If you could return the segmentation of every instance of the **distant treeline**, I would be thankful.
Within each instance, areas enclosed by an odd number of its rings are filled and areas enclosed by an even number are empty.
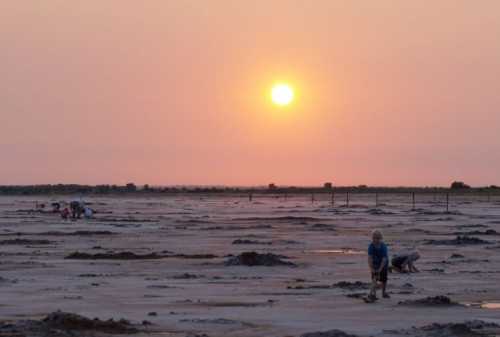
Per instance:
[[[354,186],[334,186],[330,183],[325,183],[324,186],[316,187],[303,187],[287,186],[281,187],[274,184],[270,184],[266,187],[195,187],[197,186],[182,187],[172,186],[168,187],[143,185],[139,187],[133,183],[129,183],[125,185],[89,185],[67,184],[27,185],[10,185],[0,186],[0,195],[46,195],[50,194],[57,195],[103,195],[112,194],[116,195],[173,194],[181,193],[196,194],[212,194],[216,193],[221,194],[225,193],[230,194],[240,193],[249,194],[292,194],[346,192],[373,193],[447,193],[451,192],[467,194],[482,193],[500,194],[500,188],[494,185],[483,187],[471,187],[461,182],[453,182],[449,188],[443,187],[372,187],[364,185]]]

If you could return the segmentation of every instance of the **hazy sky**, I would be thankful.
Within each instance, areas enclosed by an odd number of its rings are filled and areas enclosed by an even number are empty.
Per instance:
[[[447,185],[456,178],[475,185],[500,183],[500,1],[440,0],[435,1],[377,0],[157,0],[84,0],[1,0],[0,11],[0,184],[62,183],[213,184],[250,185],[267,183],[309,185],[332,181],[337,184],[402,185]],[[296,102],[287,108],[278,108],[269,103],[269,89],[275,81],[286,81],[296,88]]]

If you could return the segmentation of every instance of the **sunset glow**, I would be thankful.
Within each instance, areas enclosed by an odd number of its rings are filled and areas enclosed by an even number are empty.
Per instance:
[[[271,95],[272,101],[276,104],[282,106],[288,105],[293,101],[294,95],[293,89],[287,84],[279,83],[281,84],[277,84],[272,88]]]

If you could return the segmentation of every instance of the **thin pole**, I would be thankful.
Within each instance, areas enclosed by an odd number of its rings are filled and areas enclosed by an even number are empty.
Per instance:
[[[311,194],[311,203],[314,203],[315,202],[315,198],[314,194]]]
[[[346,207],[349,207],[349,191],[347,191],[346,196]]]
[[[415,207],[415,192],[413,192],[412,195],[412,210],[413,210],[417,209]]]
[[[378,193],[379,192],[375,193],[375,205],[377,209],[378,207],[378,203],[379,205],[378,200]]]
[[[248,197],[250,202],[252,201],[253,197],[252,193],[250,193]]]
[[[335,203],[335,194],[332,190],[331,197],[331,203],[333,207]]]
[[[447,193],[446,196],[446,211],[448,214],[449,210],[449,193]]]

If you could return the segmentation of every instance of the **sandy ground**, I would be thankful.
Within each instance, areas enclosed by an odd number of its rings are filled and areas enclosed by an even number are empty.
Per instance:
[[[393,331],[435,323],[462,322],[475,319],[500,324],[500,309],[481,307],[482,303],[500,303],[500,236],[489,230],[500,231],[500,201],[462,198],[452,200],[450,213],[446,213],[442,201],[431,196],[417,198],[417,210],[412,210],[408,195],[385,195],[380,198],[381,206],[374,208],[373,196],[357,195],[351,202],[352,207],[331,206],[328,199],[311,203],[310,197],[279,198],[257,197],[250,203],[246,197],[206,197],[192,196],[143,198],[93,197],[86,198],[98,212],[92,220],[64,221],[55,215],[31,212],[35,203],[69,200],[63,197],[0,197],[0,319],[4,321],[39,319],[57,310],[103,319],[124,318],[136,323],[146,320],[154,324],[138,335],[185,336],[297,336],[309,332],[337,329],[356,335],[399,335]],[[423,256],[418,265],[423,272],[416,274],[390,274],[389,288],[392,298],[365,305],[360,298],[345,295],[366,293],[365,289],[343,289],[332,285],[341,281],[358,281],[369,282],[366,251],[371,230],[382,229],[391,254],[418,247]],[[235,255],[247,251],[283,255],[298,266],[224,266],[229,254]],[[131,252],[138,254],[163,253],[165,258],[128,260],[90,259],[64,259],[76,251],[89,254]],[[444,294],[462,305],[399,305],[400,301],[418,299]],[[462,234],[488,241],[472,244],[451,241]],[[216,258],[205,258],[189,254],[214,254]],[[246,244],[232,244],[237,239],[252,240]],[[79,233],[75,231],[108,231],[113,233]]]

